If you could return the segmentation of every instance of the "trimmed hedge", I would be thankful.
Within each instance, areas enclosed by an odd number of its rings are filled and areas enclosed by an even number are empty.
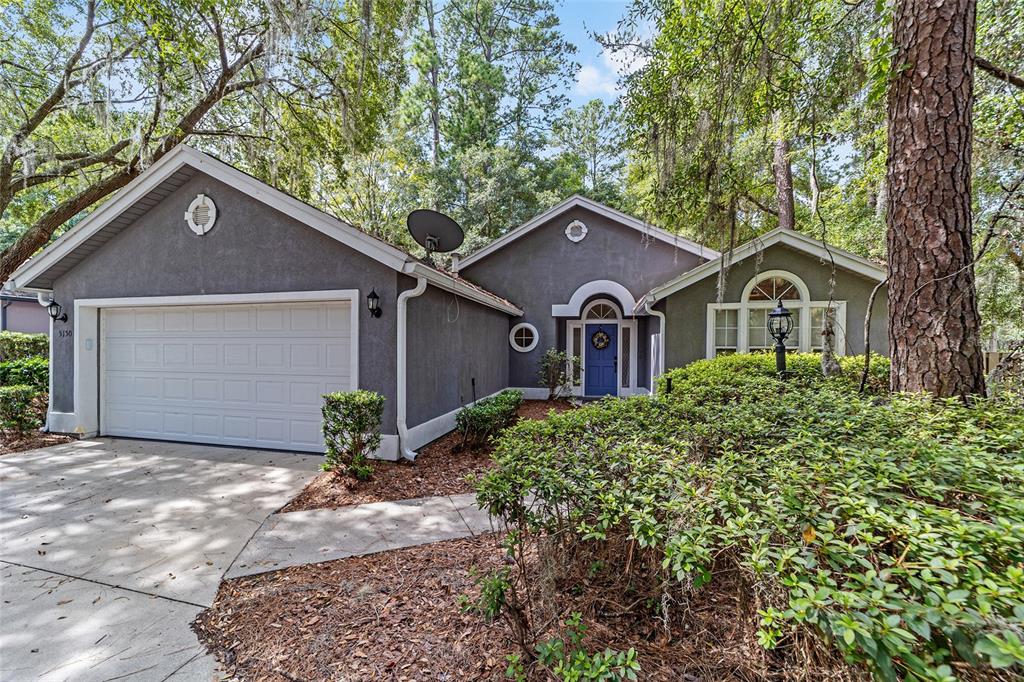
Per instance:
[[[35,386],[26,385],[0,386],[0,428],[13,431],[22,434],[41,427],[44,421],[43,414],[45,410],[45,403],[41,400],[42,394]]]
[[[495,452],[497,466],[478,485],[478,503],[509,525],[513,553],[529,542],[537,552],[559,552],[549,563],[566,577],[585,575],[634,592],[630,600],[660,618],[659,603],[686,603],[694,591],[726,574],[740,575],[749,617],[758,619],[760,644],[779,651],[780,661],[809,641],[871,671],[879,679],[973,680],[1003,670],[1008,679],[1024,672],[1024,414],[1007,403],[981,400],[971,405],[910,395],[889,396],[880,392],[884,361],[873,362],[875,395],[858,395],[859,371],[827,380],[815,374],[810,358],[790,357],[793,380],[778,381],[771,356],[728,356],[674,370],[671,394],[597,403],[541,421],[523,421],[504,433]]]
[[[34,357],[48,357],[49,351],[49,337],[45,334],[30,334],[7,331],[1,331],[0,336],[0,361],[6,362]]]
[[[456,428],[462,436],[462,447],[479,448],[485,446],[493,436],[514,423],[519,408],[523,402],[523,395],[521,391],[509,389],[488,398],[484,398],[469,406],[460,409],[456,416]]]
[[[47,358],[39,357],[31,357],[4,362],[0,362],[0,386],[23,385],[30,385],[41,391],[47,391],[49,380],[49,367]]]
[[[341,469],[359,480],[368,480],[374,470],[367,459],[381,446],[380,428],[385,398],[381,395],[372,391],[356,390],[357,391],[332,393],[323,396],[324,403],[322,408],[323,426],[326,448],[326,458],[322,468],[326,471]]]

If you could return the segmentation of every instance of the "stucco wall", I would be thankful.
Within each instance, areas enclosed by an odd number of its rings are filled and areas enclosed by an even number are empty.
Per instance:
[[[513,322],[529,322],[539,330],[540,340],[533,352],[520,353],[511,349],[506,340],[504,347],[509,356],[510,385],[524,387],[537,386],[536,373],[539,361],[545,350],[556,345],[561,334],[555,334],[558,326],[551,314],[552,305],[566,303],[577,288],[590,281],[606,279],[621,283],[636,299],[658,285],[704,261],[688,251],[645,236],[639,232],[586,209],[577,207],[562,214],[503,248],[460,271],[463,276],[509,299],[524,310],[524,317]],[[578,218],[588,227],[588,235],[581,241],[575,244],[565,237],[564,228]],[[647,352],[645,346],[638,349],[638,374],[645,385],[648,372],[640,370],[641,362],[646,368],[646,360],[639,357]]]
[[[0,326],[3,330],[26,333],[49,333],[49,317],[45,307],[38,304],[36,300],[3,300],[2,324]]]
[[[54,297],[70,315],[67,324],[55,323],[53,345],[54,411],[73,412],[73,339],[59,335],[60,330],[73,330],[74,300],[82,298],[126,297],[350,289],[359,289],[359,387],[381,392],[386,398],[383,433],[396,433],[395,380],[396,300],[400,276],[390,268],[204,174],[199,174],[60,278],[54,285]],[[209,195],[218,207],[216,226],[206,236],[196,236],[187,227],[182,217],[197,193]],[[380,295],[384,315],[376,319],[369,316],[364,301],[371,287]]]
[[[408,301],[407,365],[408,369],[407,410],[408,427],[412,427],[465,405],[473,400],[473,378],[476,385],[476,398],[484,397],[509,386],[507,339],[511,320],[506,314],[430,286],[424,294]]]
[[[677,292],[658,304],[656,308],[665,311],[667,317],[666,368],[677,367],[706,357],[707,305],[717,300],[717,276],[712,275]],[[745,286],[756,273],[771,270],[786,270],[800,277],[809,288],[812,301],[828,300],[831,265],[822,263],[818,258],[778,244],[764,250],[760,264],[754,256],[733,264],[729,270],[722,302],[738,302]],[[837,320],[846,330],[846,354],[863,353],[863,323],[869,295],[877,282],[848,271],[837,269],[834,299],[846,302],[846,320]],[[872,351],[888,354],[886,326],[887,305],[883,289],[876,298],[872,317],[871,340]]]

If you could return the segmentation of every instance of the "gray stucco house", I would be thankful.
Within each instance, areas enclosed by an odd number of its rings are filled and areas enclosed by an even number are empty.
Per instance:
[[[508,387],[520,388],[530,397],[547,397],[536,383],[537,363],[545,348],[556,347],[583,358],[572,389],[579,396],[647,394],[662,370],[716,354],[765,348],[763,315],[778,297],[795,313],[794,348],[819,348],[822,313],[830,305],[837,311],[839,353],[862,353],[861,322],[871,289],[886,276],[880,266],[792,231],[774,231],[725,255],[582,197],[572,197],[477,252],[455,260],[450,272],[418,259],[188,146],[179,146],[12,275],[12,286],[58,302],[69,319],[52,322],[50,431],[321,452],[320,396],[328,391],[366,388],[386,396],[381,458],[413,457],[415,450],[452,429],[458,408]],[[877,298],[875,351],[885,352],[885,293]]]

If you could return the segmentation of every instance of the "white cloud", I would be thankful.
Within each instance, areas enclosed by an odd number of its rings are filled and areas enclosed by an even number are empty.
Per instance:
[[[642,49],[635,47],[628,47],[613,53],[606,50],[602,52],[602,60],[619,76],[626,76],[636,72],[643,68],[649,62],[649,57]]]
[[[617,89],[616,74],[604,65],[596,66],[592,64],[585,64],[580,68],[576,78],[576,94],[583,96],[616,96],[618,93]]]
[[[584,64],[577,73],[576,82],[576,94],[582,96],[608,96],[615,97],[622,94],[619,79],[634,73],[644,67],[649,59],[648,55],[638,48],[626,48],[613,53],[608,50],[603,50],[597,63]]]

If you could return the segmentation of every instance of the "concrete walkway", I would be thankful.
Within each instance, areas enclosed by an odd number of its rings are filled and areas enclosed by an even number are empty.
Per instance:
[[[351,557],[491,532],[493,528],[487,512],[476,508],[474,494],[455,495],[365,504],[337,509],[312,510],[273,514],[259,529],[226,572],[225,578],[232,578],[277,570],[288,567]]]

